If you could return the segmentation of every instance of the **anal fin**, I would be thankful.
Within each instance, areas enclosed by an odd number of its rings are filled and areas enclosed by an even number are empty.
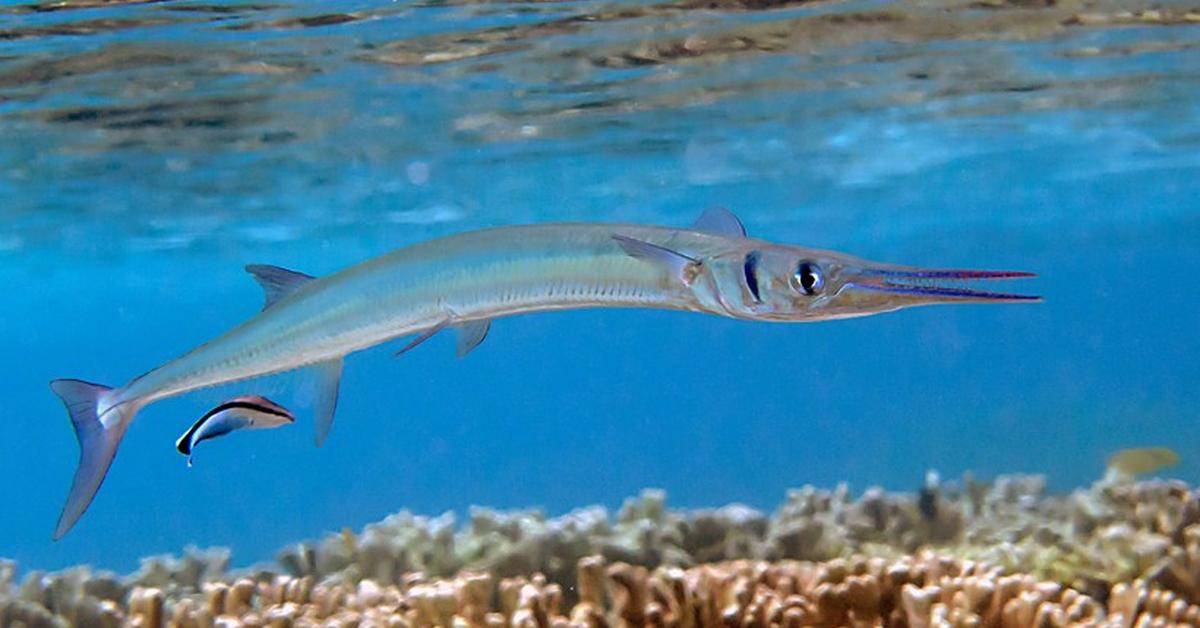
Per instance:
[[[315,378],[315,393],[313,401],[313,408],[316,446],[320,447],[327,438],[331,428],[337,406],[340,382],[344,363],[344,359],[341,357],[311,365]]]

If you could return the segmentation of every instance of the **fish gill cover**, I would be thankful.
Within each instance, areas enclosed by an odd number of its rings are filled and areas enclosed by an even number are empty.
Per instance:
[[[463,617],[568,617],[584,603],[611,620],[677,615],[671,600],[720,596],[740,619],[755,602],[801,621],[901,616],[910,626],[952,613],[995,621],[1010,597],[1027,600],[1015,613],[1195,619],[1194,491],[1184,484],[1152,484],[1137,491],[1003,498],[1020,534],[1009,545],[976,528],[966,488],[948,504],[921,498],[843,497],[812,489],[813,508],[852,512],[801,528],[792,552],[775,552],[786,514],[762,516],[790,486],[852,484],[908,492],[930,466],[951,474],[1045,473],[1052,494],[1088,484],[1115,449],[1164,444],[1184,454],[1170,475],[1200,482],[1197,442],[1200,199],[1200,6],[1186,2],[928,0],[919,2],[583,2],[57,2],[5,4],[0,10],[0,369],[6,390],[0,456],[0,555],[19,560],[4,609],[28,624],[89,612],[96,622],[263,614],[387,608],[413,623]],[[197,415],[234,394],[267,394],[308,422],[306,382],[289,378],[162,403],[135,422],[101,496],[76,531],[55,545],[48,538],[77,456],[70,426],[44,383],[62,376],[121,383],[249,318],[262,302],[243,265],[274,263],[320,276],[403,245],[491,225],[566,221],[685,225],[714,204],[734,208],[756,237],[923,265],[1014,268],[1039,272],[1040,305],[929,311],[794,329],[644,312],[550,314],[498,322],[485,345],[460,362],[443,340],[394,361],[386,349],[349,360],[335,432],[318,451],[307,428],[271,431],[218,443],[189,471],[171,445]],[[390,512],[540,507],[559,514],[596,501],[611,508],[646,485],[662,486],[684,507],[746,502],[751,531],[719,549],[679,545],[672,536],[705,519],[675,515],[575,541],[570,553],[507,551],[534,515],[497,515],[499,531],[468,542],[425,520],[396,534],[456,542],[436,568],[401,541],[380,541],[391,562],[329,566],[338,538],[288,553],[269,571],[188,576],[188,583],[35,572],[88,563],[126,573],[143,557],[188,546],[229,546],[239,569],[299,540],[376,521]],[[936,519],[962,517],[943,537],[863,532],[871,508],[891,508],[880,520],[918,527],[931,502]],[[569,585],[591,568],[611,598],[584,600]],[[488,604],[471,600],[479,584],[459,568],[487,572]],[[837,560],[822,566],[717,561]],[[341,545],[353,554],[370,535],[362,532]],[[515,562],[506,572],[481,559],[495,555]],[[623,564],[693,570],[640,572]]]

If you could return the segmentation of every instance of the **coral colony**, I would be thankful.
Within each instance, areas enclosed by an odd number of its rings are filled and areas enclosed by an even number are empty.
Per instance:
[[[0,567],[0,626],[129,626],[194,628],[216,626],[907,626],[1150,626],[1200,623],[1200,492],[1178,481],[1135,481],[1111,470],[1104,480],[1066,496],[1048,495],[1039,476],[1003,476],[992,482],[941,482],[933,474],[917,494],[889,494],[874,488],[855,498],[842,486],[831,492],[809,488],[792,491],[773,516],[739,505],[689,512],[669,510],[663,492],[647,491],[626,503],[614,521],[600,506],[549,519],[536,511],[504,513],[475,508],[463,527],[450,514],[431,519],[400,512],[355,534],[348,529],[317,542],[297,544],[280,552],[276,565],[229,572],[227,550],[189,550],[183,557],[147,558],[138,572],[124,578],[79,567],[54,574],[30,573],[17,585],[12,563]]]

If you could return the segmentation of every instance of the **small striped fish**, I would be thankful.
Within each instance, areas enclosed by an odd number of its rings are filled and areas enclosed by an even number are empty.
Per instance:
[[[190,427],[176,442],[176,448],[182,454],[187,456],[188,466],[192,466],[193,449],[201,442],[219,437],[237,430],[246,429],[269,429],[293,423],[295,419],[293,414],[285,408],[265,397],[252,395],[235,397],[220,404],[207,412]]]

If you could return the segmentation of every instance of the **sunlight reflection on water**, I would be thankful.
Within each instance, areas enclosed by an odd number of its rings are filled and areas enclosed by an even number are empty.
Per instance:
[[[635,191],[679,184],[728,190],[757,182],[803,181],[812,189],[878,187],[982,155],[1047,148],[1064,152],[1100,146],[1093,159],[1056,165],[1059,178],[1081,181],[1121,171],[1196,168],[1196,135],[1174,136],[1200,113],[1178,97],[1196,88],[1194,24],[1200,15],[1183,4],[1148,7],[1096,0],[1076,4],[934,0],[894,5],[753,0],[670,3],[503,2],[356,3],[352,11],[308,3],[57,2],[0,8],[0,36],[11,44],[0,65],[0,188],[7,192],[0,255],[40,246],[86,255],[135,248],[222,247],[222,240],[272,243],[330,233],[352,224],[473,226],[533,219],[611,219]],[[545,188],[565,193],[583,188],[611,193],[575,206],[537,207]],[[123,234],[76,248],[53,226],[62,219],[82,230]],[[649,167],[611,167],[598,161],[642,156]],[[668,220],[655,206],[643,206],[641,221]],[[530,172],[564,170],[559,181],[538,180]],[[180,213],[205,215],[205,225],[194,229]],[[1159,111],[1172,116],[1170,126],[1155,122]],[[606,203],[615,214],[588,216]]]

